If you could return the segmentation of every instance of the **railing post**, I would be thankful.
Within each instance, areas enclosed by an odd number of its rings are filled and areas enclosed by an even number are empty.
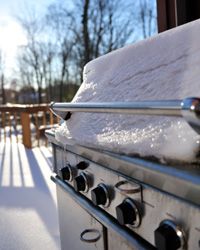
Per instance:
[[[22,132],[23,142],[24,146],[28,148],[32,148],[31,136],[30,119],[29,113],[25,112],[22,112],[21,115]]]
[[[46,119],[46,112],[49,112],[49,107],[47,104],[35,105],[17,105],[13,104],[15,105],[0,105],[0,119],[1,123],[0,126],[2,127],[0,130],[0,142],[2,138],[2,134],[4,131],[4,140],[6,143],[6,139],[8,134],[7,132],[10,127],[10,132],[15,132],[17,142],[19,141],[18,138],[19,140],[18,134],[19,134],[17,125],[21,125],[22,131],[22,142],[26,148],[32,148],[32,146],[36,144],[35,143],[34,139],[39,139],[38,140],[38,147],[39,145],[39,141],[40,131],[44,131],[48,125],[50,121]],[[43,122],[42,127],[38,119],[37,114],[39,112],[43,112]],[[32,131],[31,127],[31,122],[33,122],[33,126],[35,126],[35,131]],[[11,121],[11,114],[14,115],[14,120]],[[20,116],[20,123],[18,120],[17,114],[21,115]],[[53,121],[52,116],[50,119],[52,124]],[[36,138],[32,137],[36,135]],[[9,138],[12,139],[12,137]]]

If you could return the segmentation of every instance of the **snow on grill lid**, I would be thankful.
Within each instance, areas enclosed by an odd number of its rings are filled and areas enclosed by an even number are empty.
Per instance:
[[[82,84],[72,102],[125,102],[141,100],[154,100],[183,99],[190,96],[200,96],[200,20],[198,20],[176,28],[135,44],[124,47],[94,60],[90,62],[85,66],[83,74],[84,79]],[[199,149],[199,137],[183,119],[167,117],[157,117],[110,114],[82,113],[73,113],[70,119],[59,128],[56,132],[56,138],[66,144],[79,144],[106,149],[125,154],[136,153],[142,156],[151,156],[171,158],[179,160],[194,160],[196,154]]]

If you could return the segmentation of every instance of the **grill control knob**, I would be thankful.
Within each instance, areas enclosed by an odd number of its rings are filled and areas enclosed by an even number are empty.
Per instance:
[[[79,176],[75,177],[74,182],[74,189],[78,192],[80,191],[87,192],[89,188],[88,182],[88,178],[86,174],[85,173],[81,173]]]
[[[73,173],[72,168],[70,164],[67,164],[65,167],[60,169],[59,171],[60,173],[60,177],[63,179],[61,180],[65,180],[69,181],[73,179]]]
[[[135,203],[132,199],[128,198],[121,203],[121,204],[116,207],[116,213],[118,222],[122,225],[124,225],[128,224],[133,226],[134,227],[138,227],[140,224],[141,220],[139,212],[137,207]]]
[[[184,238],[184,234],[180,227],[176,225],[173,221],[169,220],[164,220],[164,221],[160,223],[159,227],[155,230],[154,234],[155,240],[155,244],[157,248],[157,249],[168,250],[175,250],[180,248],[184,246],[185,242]]]
[[[110,201],[109,197],[109,193],[107,188],[106,185],[105,185],[101,183],[102,184],[100,184],[95,188],[91,191],[91,197],[92,201],[94,204],[95,205],[103,205],[105,207],[109,206]]]
[[[83,170],[86,169],[89,165],[89,163],[85,161],[82,161],[80,162],[76,165],[77,169]]]

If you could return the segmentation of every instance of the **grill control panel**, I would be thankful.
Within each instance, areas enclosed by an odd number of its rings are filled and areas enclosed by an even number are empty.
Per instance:
[[[69,184],[78,192],[85,196],[95,205],[101,207],[104,211],[112,216],[122,225],[129,228],[156,247],[158,249],[199,249],[200,233],[200,208],[196,206],[162,191],[123,175],[106,167],[84,158],[71,152],[62,150],[62,158],[57,165],[55,171],[65,183]]]

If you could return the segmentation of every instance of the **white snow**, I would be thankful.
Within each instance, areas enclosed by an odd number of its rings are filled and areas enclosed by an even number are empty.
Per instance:
[[[79,90],[73,100],[73,102],[125,102],[141,100],[156,100],[181,99],[192,96],[200,96],[200,20],[198,20],[162,33],[146,40],[125,47],[98,58],[90,62],[85,66],[83,74],[84,80]],[[183,119],[164,117],[134,116],[127,115],[79,113],[73,113],[70,119],[59,128],[56,132],[56,138],[66,144],[78,144],[101,148],[122,153],[138,153],[141,155],[153,155],[160,157],[171,158],[181,160],[194,160],[196,154],[199,149],[199,137]]]
[[[50,163],[52,155],[49,150],[45,147],[30,149],[26,149],[21,143],[17,143],[15,136],[12,136],[12,143],[9,138],[6,138],[6,142],[4,142],[2,134],[0,133],[1,138],[0,145],[0,216],[0,249],[19,250],[44,250],[42,249],[56,250],[60,249],[60,242],[58,218],[57,210],[55,185],[50,179],[51,172]]]

